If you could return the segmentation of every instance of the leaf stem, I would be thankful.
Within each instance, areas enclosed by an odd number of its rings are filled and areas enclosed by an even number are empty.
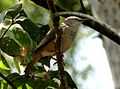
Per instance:
[[[83,13],[86,13],[86,9],[84,5],[83,0],[80,0],[80,2],[81,8]]]

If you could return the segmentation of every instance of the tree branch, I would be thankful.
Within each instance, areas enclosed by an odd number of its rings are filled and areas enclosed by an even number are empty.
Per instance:
[[[85,19],[82,24],[83,24],[90,27],[104,35],[119,45],[120,45],[120,37],[115,31],[114,33],[114,29],[108,25],[104,23],[97,20],[93,17],[92,16],[81,13],[75,12],[59,12],[54,14],[56,15],[54,16],[75,16],[80,18]],[[81,19],[80,20],[81,22]]]
[[[67,89],[66,85],[67,87],[67,83],[65,81],[64,64],[63,61],[63,54],[61,48],[62,33],[63,33],[61,28],[59,28],[59,18],[60,20],[59,16],[54,16],[54,13],[56,13],[56,8],[54,4],[53,0],[48,0],[48,4],[49,8],[52,13],[51,12],[52,16],[53,24],[54,29],[53,29],[56,33],[56,45],[55,43],[56,54],[58,66],[59,73],[61,84],[60,89]]]
[[[83,0],[78,1],[80,2],[81,8],[83,10],[80,10],[84,13],[86,13],[86,9],[84,5]]]

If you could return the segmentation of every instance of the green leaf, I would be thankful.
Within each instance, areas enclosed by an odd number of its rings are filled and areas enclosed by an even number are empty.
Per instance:
[[[41,27],[39,27],[35,24],[29,19],[25,18],[27,19],[21,20],[23,21],[19,20],[15,22],[19,24],[20,24],[26,32],[28,32],[33,41],[37,41],[38,43],[42,38],[43,40],[43,38],[48,31],[49,30],[49,26],[48,25],[44,25]]]
[[[34,89],[32,87],[27,84],[25,84],[27,89]]]
[[[13,81],[20,77],[21,76],[17,73],[12,73],[8,75],[7,78],[11,80],[12,81]]]
[[[10,52],[8,55],[19,58],[20,60],[17,61],[21,61],[21,64],[25,64],[29,62],[30,62],[32,53],[31,52],[33,51],[31,51],[33,47],[33,43],[32,40],[27,32],[23,30],[20,26],[21,25],[15,24],[9,29],[10,30],[6,33],[5,37],[9,37],[9,39],[13,39],[12,40],[15,44],[19,46],[18,49],[20,50],[16,53],[18,54],[16,55],[17,54],[13,55],[10,54],[14,54],[15,53],[10,53],[14,51],[12,51],[8,50],[4,51],[4,50],[8,48],[4,45],[2,45],[6,47],[2,48],[3,50],[4,52],[8,53],[10,51]],[[13,48],[14,50],[14,45],[10,45],[11,49]],[[17,67],[19,71],[19,69],[17,66],[17,63],[16,66]],[[4,43],[4,40],[3,41]],[[16,48],[15,49],[16,51]]]
[[[31,59],[31,52],[33,45],[32,39],[30,37],[28,33],[21,28],[18,24],[16,24],[12,25],[12,26],[7,33],[6,32],[5,38],[2,39],[0,44],[0,48],[6,53],[11,56],[15,57],[19,57],[20,60],[18,61],[21,61],[22,64],[24,64],[28,63]],[[13,42],[8,42],[11,41]]]
[[[34,71],[36,75],[37,73],[40,74],[44,72],[45,72],[45,70],[43,66],[44,65],[37,64],[32,67],[33,73]]]
[[[58,89],[59,87],[59,85],[53,80],[49,80],[48,83],[48,85],[47,89]]]
[[[17,0],[0,0],[0,12],[14,5],[15,5],[16,1]]]
[[[15,66],[19,73],[21,72],[19,62],[16,58],[15,56],[14,60]]]
[[[19,12],[19,13],[21,17],[24,16],[22,17],[27,17],[27,15],[23,9]]]
[[[0,89],[3,89],[4,87],[4,80],[2,80],[1,83],[1,88]]]
[[[20,87],[17,87],[17,89],[22,89],[22,85],[18,86]]]
[[[45,25],[49,23],[50,16],[49,11],[44,8],[41,7],[37,5],[30,0],[23,0],[23,8],[29,19],[31,19],[34,23],[41,24]]]
[[[39,88],[44,89],[48,86],[48,82],[40,79],[39,80],[35,80],[34,83],[33,88],[36,89],[41,89]]]
[[[49,74],[51,79],[55,78],[59,78],[59,74],[58,76],[59,72],[57,71],[49,71]]]
[[[22,89],[27,89],[26,85],[24,84],[22,87]]]
[[[58,88],[58,84],[53,80],[49,79],[50,80],[46,80],[43,78],[44,79],[40,78],[31,79],[33,78],[27,78],[24,76],[22,76],[16,73],[14,73],[7,76],[7,78],[11,80],[14,84],[15,85],[17,85],[15,86],[21,89],[22,86],[22,89],[24,88],[25,89],[50,89],[47,87],[52,87],[56,89]]]
[[[21,76],[20,75],[16,73],[13,73],[9,75],[8,74],[7,78],[12,81],[15,86],[16,84],[16,87],[20,87],[19,86],[24,84],[26,81],[25,77]]]
[[[22,4],[20,3],[18,4],[17,4],[13,7],[7,10],[7,12],[5,18],[12,18],[12,19],[16,17],[18,15],[22,8]]]
[[[4,70],[11,70],[3,64],[2,60],[0,60],[0,68]]]
[[[80,4],[79,0],[57,0],[56,3],[57,5],[66,10],[71,11],[76,11],[80,10]]]
[[[3,89],[8,89],[8,83],[3,83],[3,87],[4,85]]]
[[[1,85],[2,81],[0,78],[0,89],[1,89]]]
[[[20,53],[20,47],[14,40],[9,38],[10,37],[4,37],[2,40],[1,38],[0,47],[2,50],[3,51],[9,55],[14,56],[18,56]]]
[[[4,57],[4,55],[3,57],[0,53],[0,61],[1,59],[3,63],[7,68],[11,68],[9,66],[9,64]]]
[[[11,29],[11,33],[15,36],[14,37],[13,39],[18,42],[18,43],[21,47],[28,48],[30,48],[28,49],[32,48],[32,43],[31,39],[27,33],[25,31],[18,27],[14,27]]]
[[[11,70],[5,70],[0,68],[0,72],[3,74],[7,74],[5,75],[10,74]]]

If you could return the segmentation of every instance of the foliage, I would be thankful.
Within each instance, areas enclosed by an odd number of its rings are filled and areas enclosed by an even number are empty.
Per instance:
[[[44,38],[45,34],[47,33],[50,28],[51,25],[50,16],[49,10],[41,6],[36,5],[35,3],[29,0],[21,0],[21,2],[13,0],[5,0],[1,0],[0,3],[0,13],[1,11],[0,20],[0,68],[0,72],[6,76],[15,86],[18,89],[58,89],[59,85],[59,78],[58,71],[46,71],[44,65],[50,67],[50,58],[46,58],[46,60],[35,65],[34,66],[33,71],[34,69],[34,75],[31,79],[31,77],[26,77],[22,71],[24,70],[24,66],[20,64],[27,64],[31,61],[32,53],[32,52],[40,41]],[[80,9],[80,5],[79,0],[56,0],[55,4],[60,8],[62,8],[64,10],[79,11]],[[77,89],[77,88],[70,75],[65,71],[65,76],[69,86],[73,89]],[[5,80],[1,78],[0,81],[0,89],[8,89],[10,88],[9,84]]]

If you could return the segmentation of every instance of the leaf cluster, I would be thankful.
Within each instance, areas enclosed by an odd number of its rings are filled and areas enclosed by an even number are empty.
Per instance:
[[[50,67],[50,61],[51,57],[44,58],[47,60],[42,61],[34,66],[33,69],[34,76],[30,77],[26,77],[23,72],[24,70],[24,65],[29,63],[31,61],[32,57],[32,51],[36,48],[38,44],[45,36],[45,35],[49,30],[51,26],[50,15],[48,8],[36,5],[34,2],[34,0],[31,1],[27,0],[21,0],[23,1],[22,3],[18,3],[16,4],[12,7],[3,11],[0,16],[1,20],[0,27],[0,72],[4,75],[5,75],[8,80],[10,80],[17,89],[58,89],[60,85],[60,82],[59,71],[46,71],[44,67],[45,64],[48,67]],[[75,8],[76,6],[79,7],[77,2],[79,1],[75,0],[71,0],[67,6],[66,6],[63,4],[68,3],[69,0],[64,2],[64,1],[62,1],[58,0],[55,2],[57,7],[62,10],[78,10],[81,8]],[[77,89],[77,88],[70,75],[65,71],[65,77],[68,84],[71,89]],[[6,81],[1,77],[0,82],[0,89],[10,89],[9,83]]]

